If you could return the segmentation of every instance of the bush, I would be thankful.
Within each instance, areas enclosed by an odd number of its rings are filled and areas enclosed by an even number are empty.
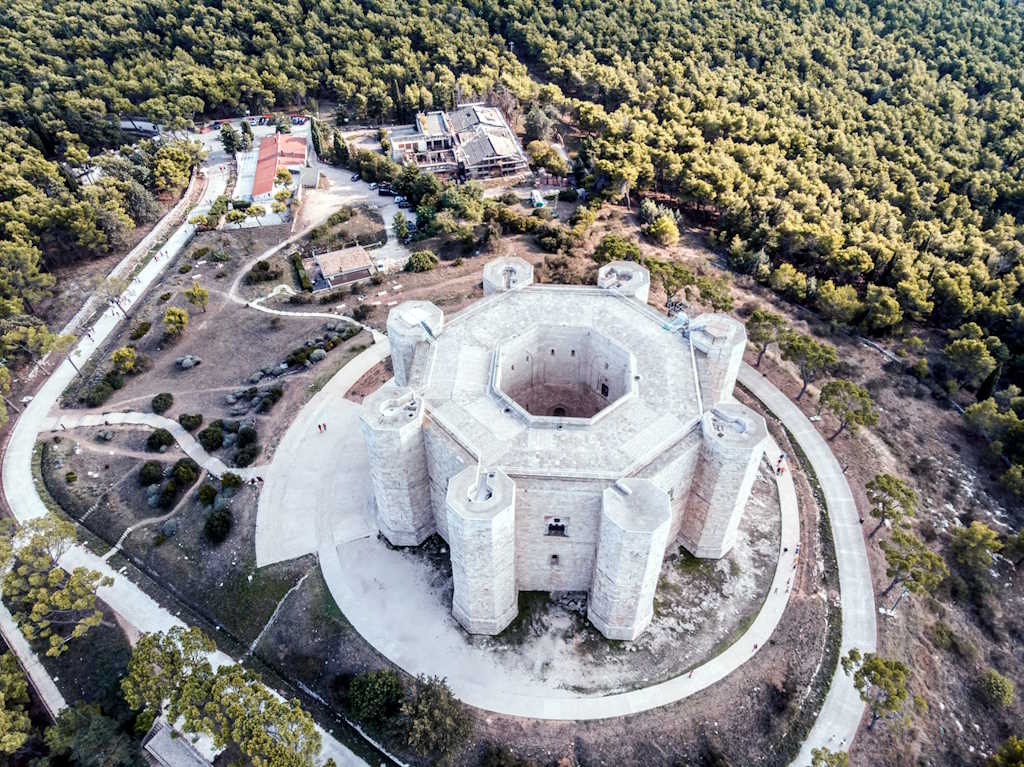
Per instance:
[[[67,484],[71,484],[77,481],[77,474],[73,471],[67,471],[64,476],[65,481]]]
[[[270,263],[265,260],[259,260],[247,274],[246,280],[251,283],[258,283],[272,281],[281,277],[281,269],[272,268]]]
[[[233,516],[229,507],[225,506],[211,511],[207,517],[204,527],[204,533],[209,540],[215,544],[223,542],[228,536],[231,530],[233,522]]]
[[[206,246],[201,247],[197,248],[191,253],[191,258],[198,260],[204,259],[211,251],[210,247]]]
[[[253,463],[260,452],[260,446],[256,444],[244,446],[235,452],[234,463],[240,467],[246,467]]]
[[[353,319],[358,322],[363,322],[369,317],[372,312],[372,307],[366,304],[360,304],[353,309],[352,314]]]
[[[132,330],[130,334],[130,340],[135,341],[140,339],[148,333],[152,326],[151,322],[147,321],[140,322]]]
[[[464,704],[455,698],[444,679],[419,675],[410,693],[406,698],[401,709],[409,724],[407,739],[408,745],[420,756],[440,755],[443,760],[470,737],[472,730],[472,721]]]
[[[432,252],[428,250],[423,250],[412,253],[408,261],[405,266],[405,270],[409,272],[424,272],[432,270],[438,265],[439,261],[436,255]]]
[[[178,270],[177,270],[179,274],[185,274],[191,271],[193,265],[186,263],[179,266]]]
[[[297,252],[292,254],[291,260],[296,272],[300,285],[304,291],[312,292],[312,283],[302,261],[300,254]]]
[[[223,433],[220,427],[212,424],[197,434],[197,439],[200,444],[207,452],[211,452],[220,448],[223,444]]]
[[[251,426],[244,426],[238,430],[236,446],[240,448],[256,444],[258,440],[258,434],[256,429]]]
[[[169,301],[173,294],[170,292],[164,292],[166,293],[162,293],[159,297],[160,301],[164,302]]]
[[[167,430],[162,428],[158,428],[151,433],[147,439],[146,446],[149,451],[157,451],[164,447],[168,447],[174,444],[175,441],[173,435]]]
[[[1014,682],[993,669],[989,669],[981,676],[980,687],[984,698],[993,708],[1004,708],[1012,704],[1015,696],[1015,686]]]
[[[104,376],[103,381],[107,383],[112,389],[117,390],[123,388],[124,383],[124,379],[122,374],[115,370],[110,370]]]
[[[558,193],[558,200],[565,202],[575,202],[579,199],[579,195],[575,188],[570,187],[566,188],[560,189]]]
[[[197,496],[201,504],[205,506],[212,506],[217,495],[217,491],[215,487],[208,483],[204,483],[197,489]]]
[[[198,477],[199,467],[197,463],[191,458],[185,457],[176,462],[172,470],[172,475],[180,487],[187,487],[194,483]]]
[[[351,682],[348,689],[349,707],[356,718],[365,723],[379,725],[392,717],[399,709],[403,695],[402,683],[398,674],[390,670],[378,670],[357,675]]]
[[[110,383],[106,380],[101,380],[89,388],[83,398],[86,405],[90,407],[97,407],[105,403],[114,394],[114,389]]]
[[[173,398],[172,394],[164,392],[154,396],[151,402],[151,407],[154,413],[161,414],[170,409],[173,405]]]
[[[201,425],[204,417],[199,413],[193,414],[181,413],[178,418],[178,421],[183,428],[187,431],[193,431]]]
[[[177,497],[178,489],[177,484],[173,478],[169,478],[160,486],[158,504],[160,508],[169,509],[173,506]]]
[[[283,387],[279,385],[275,385],[265,392],[261,401],[256,410],[257,413],[264,413],[269,412],[272,408],[283,396]]]
[[[241,477],[237,474],[232,472],[225,472],[220,479],[222,488],[227,489],[235,489],[241,486],[243,482]]]
[[[140,485],[147,486],[155,484],[163,480],[163,465],[159,462],[150,460],[143,463],[139,471],[138,477]]]

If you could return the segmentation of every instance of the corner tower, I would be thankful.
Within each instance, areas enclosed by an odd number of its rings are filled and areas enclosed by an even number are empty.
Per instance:
[[[764,418],[740,403],[718,403],[702,415],[701,426],[703,438],[688,502],[679,535],[687,549],[698,558],[721,558],[731,549],[735,542],[737,530],[767,442],[767,430]]]
[[[621,480],[603,492],[597,553],[588,603],[588,619],[607,638],[632,641],[645,630],[653,616],[653,599],[667,544],[671,520],[670,501],[667,494],[648,479],[629,478]]]
[[[482,281],[484,294],[486,296],[528,286],[533,283],[533,265],[524,259],[510,256],[497,258],[484,265]]]
[[[515,484],[502,470],[469,466],[450,480],[446,499],[448,532],[454,584],[453,615],[469,633],[493,635],[500,633],[518,613],[517,591],[515,573]]]
[[[425,301],[406,301],[393,308],[389,313],[387,321],[387,333],[391,351],[395,383],[399,386],[408,386],[416,350],[418,345],[432,343],[443,330],[444,322],[443,311],[431,302]]]
[[[363,401],[360,425],[367,449],[376,506],[376,521],[380,531],[394,546],[414,546],[420,544],[434,531],[435,525],[430,502],[429,482],[423,436],[423,402],[412,389],[386,386],[371,395]]]
[[[690,325],[689,337],[695,348],[706,355],[705,363],[702,367],[701,384],[705,408],[709,408],[731,397],[742,361],[747,341],[745,327],[737,320],[724,314],[712,314],[696,317]]]
[[[597,285],[603,289],[614,290],[625,296],[646,304],[648,300],[650,285],[650,273],[648,269],[637,262],[620,260],[607,263],[599,269]]]

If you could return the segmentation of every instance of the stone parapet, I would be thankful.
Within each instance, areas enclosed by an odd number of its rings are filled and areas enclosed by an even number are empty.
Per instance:
[[[509,256],[497,258],[487,263],[484,267],[482,280],[484,295],[488,296],[506,291],[524,287],[533,283],[534,275],[533,265],[521,258]]]
[[[650,283],[650,273],[648,269],[639,263],[631,261],[613,261],[599,268],[597,285],[601,288],[614,291],[626,297],[634,299],[643,304],[647,303],[649,295]]]
[[[721,402],[731,398],[746,347],[747,337],[743,323],[722,313],[697,316],[690,324],[689,336],[695,349],[704,355],[704,364],[700,365],[704,407],[710,408]]]

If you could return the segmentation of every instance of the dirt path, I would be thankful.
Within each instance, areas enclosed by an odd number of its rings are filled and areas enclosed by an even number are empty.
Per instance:
[[[173,517],[189,504],[191,489],[201,484],[207,478],[207,472],[204,468],[200,473],[195,483],[189,487],[172,509],[165,514],[144,519],[126,528],[115,544],[101,558],[107,560],[116,553],[120,551],[122,545],[129,535],[140,529],[161,523]]]

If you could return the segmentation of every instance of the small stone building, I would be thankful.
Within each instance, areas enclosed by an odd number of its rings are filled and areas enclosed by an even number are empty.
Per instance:
[[[697,557],[722,558],[732,546],[768,438],[764,418],[731,399],[746,342],[743,325],[724,315],[667,318],[645,305],[649,275],[637,264],[605,266],[599,287],[535,285],[527,262],[513,258],[492,260],[484,269],[485,298],[449,319],[430,302],[409,301],[392,308],[387,323],[395,379],[364,400],[361,423],[369,455],[378,527],[392,545],[415,546],[435,531],[449,543],[454,581],[453,614],[470,633],[497,634],[516,616],[518,591],[588,591],[588,619],[608,638],[631,640],[641,634],[652,618],[655,588],[666,550],[677,540]]]

